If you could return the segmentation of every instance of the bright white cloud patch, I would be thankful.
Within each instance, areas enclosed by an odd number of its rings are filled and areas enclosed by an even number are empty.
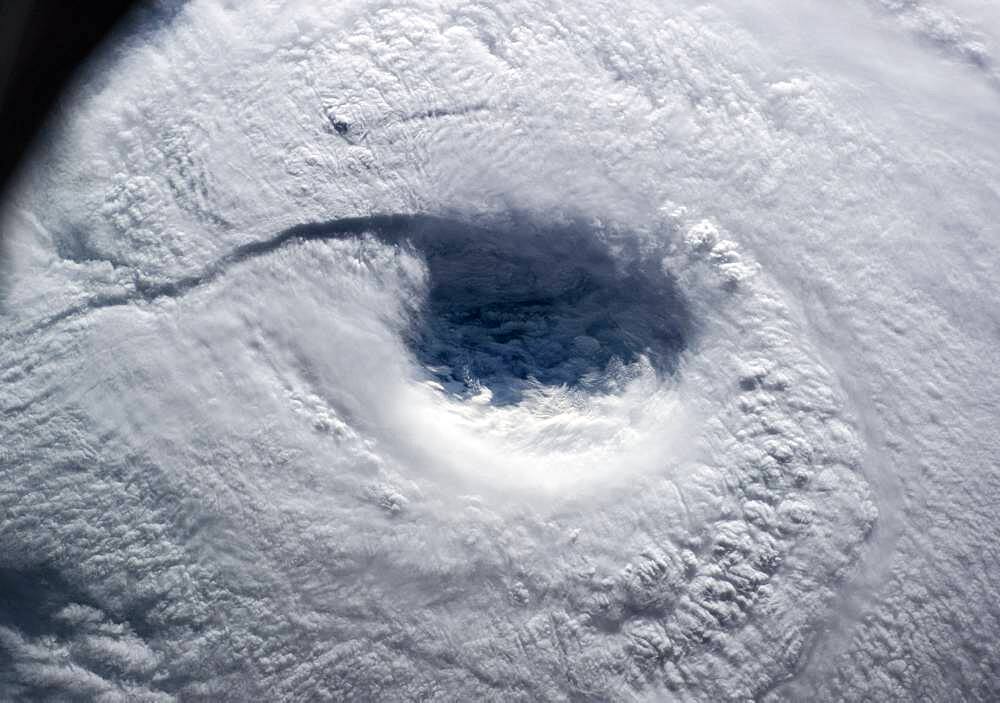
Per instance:
[[[0,590],[13,594],[0,606],[1,698],[358,700],[799,699],[809,690],[823,699],[989,697],[998,684],[996,558],[995,319],[998,201],[996,14],[974,2],[880,2],[813,7],[790,3],[532,3],[189,3],[169,22],[121,37],[81,82],[3,212],[9,264],[4,279],[0,385]]]

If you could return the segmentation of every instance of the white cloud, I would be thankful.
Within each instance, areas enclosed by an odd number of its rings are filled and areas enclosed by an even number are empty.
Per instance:
[[[996,680],[973,660],[992,661],[992,597],[994,409],[992,305],[998,154],[986,135],[996,100],[978,73],[948,60],[972,41],[957,5],[801,7],[790,3],[505,4],[502,8],[446,3],[224,5],[193,1],[165,30],[128,45],[110,73],[84,80],[69,114],[5,211],[12,263],[3,310],[0,565],[16,584],[41,570],[60,575],[28,623],[0,610],[1,646],[15,664],[0,692],[11,697],[66,690],[110,697],[325,699],[652,697],[703,700],[798,696],[812,688],[823,698],[986,692]],[[410,249],[377,238],[273,242],[286,227],[377,213],[429,213],[500,229],[538,266],[532,285],[511,279],[473,244],[446,273],[459,285],[489,285],[502,292],[562,284],[562,258],[540,259],[530,237],[576,226],[608,248],[617,267],[655,264],[643,294],[690,317],[674,373],[637,354],[600,380],[617,392],[524,384],[517,404],[500,405],[496,386],[462,399],[456,377],[422,371],[405,335],[434,282],[432,234]],[[547,318],[580,357],[600,350],[597,332],[580,334],[560,307]],[[879,24],[889,19],[924,37],[941,23],[950,22],[945,58]],[[640,336],[659,318],[624,295],[614,307]],[[971,652],[956,665],[942,651]]]

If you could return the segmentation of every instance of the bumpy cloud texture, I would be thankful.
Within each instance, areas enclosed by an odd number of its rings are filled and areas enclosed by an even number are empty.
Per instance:
[[[11,699],[192,700],[478,700],[840,698],[991,698],[999,685],[997,561],[995,397],[998,174],[995,10],[973,2],[861,2],[819,7],[793,3],[586,2],[205,3],[140,17],[83,74],[2,215],[7,241],[0,362],[2,431],[0,514],[0,695]]]

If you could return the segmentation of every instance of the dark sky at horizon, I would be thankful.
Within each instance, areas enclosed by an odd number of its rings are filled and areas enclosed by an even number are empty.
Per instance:
[[[95,3],[79,3],[62,0],[5,0],[0,6],[0,135],[0,190],[4,189],[67,82],[85,59],[134,4],[133,0],[105,0]]]

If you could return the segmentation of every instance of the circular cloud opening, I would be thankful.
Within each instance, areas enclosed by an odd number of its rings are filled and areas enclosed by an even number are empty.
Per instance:
[[[405,340],[416,360],[448,391],[463,397],[487,393],[493,405],[517,403],[526,390],[546,386],[606,393],[615,389],[624,369],[644,357],[658,373],[671,374],[685,345],[688,313],[673,282],[651,257],[612,255],[605,233],[580,223],[543,227],[521,222],[494,227],[473,225],[455,220],[412,218],[404,236],[426,262],[428,277],[427,300]]]

